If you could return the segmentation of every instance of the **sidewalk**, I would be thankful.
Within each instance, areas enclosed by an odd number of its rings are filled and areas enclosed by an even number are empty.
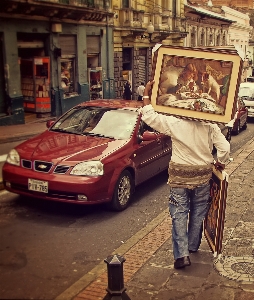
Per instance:
[[[177,299],[192,300],[254,300],[254,294],[254,174],[254,138],[231,156],[235,159],[228,163],[226,170],[229,175],[229,182],[223,242],[223,251],[220,257],[214,258],[204,237],[199,252],[190,255],[192,265],[181,270],[174,270],[173,265],[173,260],[171,236],[171,220],[168,213],[168,209],[164,207],[162,213],[112,253],[123,256],[125,260],[123,264],[124,272],[124,285],[126,289],[126,293],[131,300],[173,300]],[[105,297],[108,283],[106,262],[102,261],[54,300],[99,300]],[[24,139],[24,134],[31,136],[43,132],[46,128],[46,120],[21,125],[17,125],[0,128],[0,143],[4,140]]]
[[[226,212],[222,255],[214,258],[204,237],[199,252],[190,255],[192,265],[181,270],[174,270],[173,265],[173,260],[171,236],[171,221],[167,208],[160,215],[128,241],[112,253],[120,255],[126,260],[123,264],[124,274],[124,284],[127,296],[132,300],[173,300],[177,299],[192,300],[254,300],[254,187],[253,183],[254,177],[254,138],[233,155],[234,160],[227,165],[226,171],[230,175],[229,182]],[[54,300],[96,300],[103,299],[106,295],[106,289],[108,285],[106,262],[102,262]],[[122,298],[109,298],[112,299],[126,299]]]
[[[26,123],[24,124],[14,125],[4,126],[0,126],[0,144],[17,141],[21,141],[27,139],[40,133],[41,133],[47,129],[46,124],[47,121],[52,119],[53,121],[54,117],[49,116],[41,118],[36,118],[36,116],[30,115],[28,115],[26,119]]]

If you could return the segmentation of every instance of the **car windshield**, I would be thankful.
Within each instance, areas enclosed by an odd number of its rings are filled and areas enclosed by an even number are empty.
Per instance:
[[[250,98],[253,97],[253,90],[248,87],[240,87],[239,90],[238,96],[241,97],[246,97]]]
[[[79,108],[74,108],[61,117],[53,126],[50,130],[55,131],[64,132],[68,133],[88,135],[95,136],[107,137],[115,139],[126,139],[130,138],[132,134],[136,124],[138,117],[138,112],[133,110],[121,109],[117,109],[97,107],[77,107]]]

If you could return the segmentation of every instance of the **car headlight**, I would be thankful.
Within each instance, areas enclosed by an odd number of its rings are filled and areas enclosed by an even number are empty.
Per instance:
[[[87,162],[82,162],[78,164],[74,167],[70,173],[72,175],[77,175],[96,176],[103,175],[104,171],[103,168],[103,164],[99,161],[85,161]]]
[[[15,149],[12,149],[9,153],[6,160],[9,164],[15,165],[19,166],[20,164],[20,157],[18,153]]]

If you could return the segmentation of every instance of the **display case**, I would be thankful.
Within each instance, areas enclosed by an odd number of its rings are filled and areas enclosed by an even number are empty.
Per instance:
[[[95,68],[89,68],[88,70],[88,74],[90,89],[90,98],[91,100],[96,99],[103,99],[103,95],[102,78],[102,69],[101,67],[97,67]]]
[[[20,59],[21,83],[21,89],[23,96],[23,100],[24,110],[27,112],[44,113],[51,112],[50,86],[50,57],[34,57],[30,59]]]

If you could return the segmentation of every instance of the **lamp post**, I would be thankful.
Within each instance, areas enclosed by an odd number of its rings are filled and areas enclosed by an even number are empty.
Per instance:
[[[151,55],[149,55],[151,60],[150,60],[152,63],[152,48],[151,44],[152,40],[152,35],[154,32],[154,27],[151,21],[150,20],[149,26],[148,24],[147,30],[149,37],[149,43],[150,41],[149,48],[149,54]],[[151,66],[151,64],[148,65]],[[149,70],[148,72],[150,73]]]
[[[152,39],[152,35],[154,32],[154,27],[151,21],[150,20],[149,26],[148,24],[147,30],[149,37],[149,41],[151,44]]]

